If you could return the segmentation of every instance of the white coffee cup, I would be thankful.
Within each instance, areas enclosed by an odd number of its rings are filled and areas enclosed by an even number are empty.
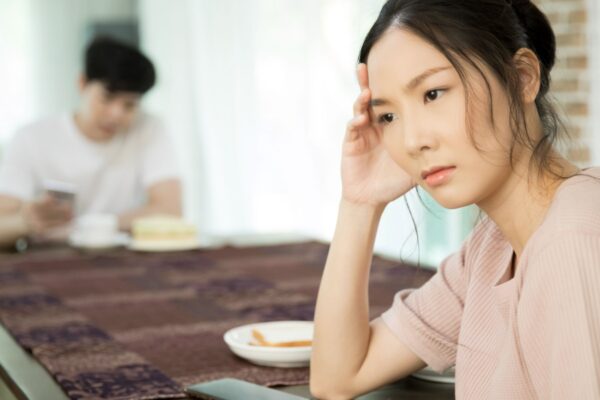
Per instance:
[[[77,238],[77,241],[83,245],[88,246],[107,246],[113,244],[118,233],[118,219],[116,215],[108,214],[86,214],[77,218],[75,225],[74,234]]]

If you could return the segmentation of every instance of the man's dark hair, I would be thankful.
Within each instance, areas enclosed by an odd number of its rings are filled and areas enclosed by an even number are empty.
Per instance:
[[[144,94],[153,86],[156,80],[155,69],[151,61],[136,48],[107,37],[97,37],[88,46],[85,53],[85,76],[88,81],[99,81],[104,84],[107,90],[111,92],[132,92]]]

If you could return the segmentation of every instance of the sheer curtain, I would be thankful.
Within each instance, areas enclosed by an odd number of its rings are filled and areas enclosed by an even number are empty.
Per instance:
[[[358,91],[354,75],[357,55],[362,40],[384,1],[334,0],[219,0],[180,0],[175,8],[170,0],[145,0],[138,3],[143,47],[158,65],[160,78],[147,103],[151,110],[162,116],[171,130],[179,152],[186,186],[186,215],[198,223],[202,232],[222,235],[242,233],[293,232],[328,240],[333,233],[340,193],[340,146],[353,101]],[[418,258],[412,224],[403,201],[398,201],[386,211],[376,246],[378,252],[391,255],[413,260]],[[428,236],[439,238],[439,230],[422,233],[420,260],[426,264],[436,264],[441,256],[426,251]],[[413,201],[412,211],[418,225],[424,224],[422,208],[417,201]],[[454,227],[443,226],[443,232],[455,238],[461,227],[454,223]],[[445,237],[442,241],[444,254],[457,244]]]
[[[31,13],[31,5],[28,1],[16,0],[3,0],[0,6],[0,84],[3,92],[0,98],[0,145],[7,141],[16,127],[35,115],[35,110],[30,101],[34,98],[33,82],[31,78],[34,72],[32,60],[32,54],[33,34],[31,21],[29,17]]]
[[[0,0],[0,85],[2,92],[0,99],[0,147],[8,141],[18,127],[44,115],[72,109],[78,101],[77,80],[81,71],[82,52],[87,40],[86,30],[91,23],[135,18],[136,8],[136,0]]]

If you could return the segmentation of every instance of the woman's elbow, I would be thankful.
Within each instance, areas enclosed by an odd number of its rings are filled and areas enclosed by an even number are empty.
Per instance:
[[[319,387],[315,387],[311,384],[310,389],[311,396],[316,399],[323,400],[347,400],[352,398],[352,397],[339,392],[333,391],[323,388]]]
[[[345,400],[353,398],[355,396],[348,390],[348,386],[341,383],[336,383],[326,379],[325,377],[319,378],[312,376],[311,377],[309,385],[311,395],[316,399],[325,400]]]

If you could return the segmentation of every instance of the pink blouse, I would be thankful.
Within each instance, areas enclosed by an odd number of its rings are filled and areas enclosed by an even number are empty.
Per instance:
[[[392,307],[380,316],[392,332],[436,371],[456,365],[456,399],[496,399],[500,400],[535,399],[600,399],[600,167],[581,172],[598,178],[578,176],[569,179],[560,186],[543,222],[526,244],[514,277],[510,278],[513,249],[495,224],[488,218],[477,226],[460,251],[445,260],[434,277],[419,289],[403,290],[396,295]]]

